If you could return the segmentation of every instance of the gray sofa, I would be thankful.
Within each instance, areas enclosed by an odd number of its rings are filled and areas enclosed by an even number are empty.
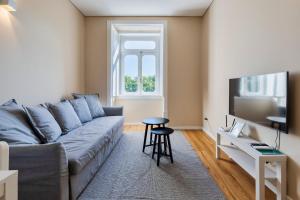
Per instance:
[[[77,199],[82,192],[105,161],[121,137],[123,132],[123,126],[124,120],[122,107],[104,107],[106,116],[94,119],[91,121],[65,135],[62,135],[55,143],[45,144],[23,145],[10,146],[10,169],[14,169],[19,170],[19,199],[42,200],[58,200]]]

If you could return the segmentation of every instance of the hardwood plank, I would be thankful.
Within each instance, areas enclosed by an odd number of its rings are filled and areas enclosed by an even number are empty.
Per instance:
[[[125,125],[124,128],[124,132],[126,133],[131,132],[144,131],[145,130],[145,126],[141,124],[142,125]]]

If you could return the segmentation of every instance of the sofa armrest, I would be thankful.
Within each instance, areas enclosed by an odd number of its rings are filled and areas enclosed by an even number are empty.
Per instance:
[[[33,145],[22,145],[10,146],[10,156],[10,170],[19,170],[19,199],[41,200],[40,199],[46,200],[50,199],[65,200],[69,199],[68,167],[68,163],[64,147],[61,143],[51,143],[53,144]]]
[[[121,106],[119,107],[103,107],[104,111],[107,116],[123,116],[123,107]]]

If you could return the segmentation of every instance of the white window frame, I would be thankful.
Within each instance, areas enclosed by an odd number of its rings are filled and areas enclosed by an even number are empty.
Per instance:
[[[162,96],[161,89],[161,78],[162,78],[160,73],[161,69],[160,62],[160,45],[160,35],[158,34],[128,34],[124,33],[126,34],[121,34],[120,38],[121,48],[120,47],[121,63],[120,68],[119,95],[117,95],[123,97],[130,96]],[[138,88],[137,92],[126,92],[125,90],[124,67],[124,58],[128,55],[136,55],[138,59]],[[155,85],[155,92],[143,92],[142,68],[142,60],[144,55],[154,55],[156,58],[156,64]],[[155,43],[155,48],[153,49],[125,49],[125,43],[128,41],[154,41]]]
[[[114,38],[113,35],[113,30],[120,25],[146,25],[144,24],[151,25],[160,26],[161,46],[160,64],[161,68],[161,77],[162,75],[161,84],[161,92],[162,96],[158,97],[154,96],[140,97],[127,97],[130,98],[136,98],[140,99],[141,98],[146,99],[159,98],[163,98],[164,103],[163,108],[163,116],[167,118],[169,113],[168,108],[169,103],[168,102],[169,97],[168,94],[168,54],[168,24],[167,20],[159,20],[155,19],[149,20],[141,19],[137,20],[128,19],[124,20],[107,20],[107,45],[108,43],[107,50],[107,92],[106,90],[107,97],[106,106],[113,106],[113,102],[116,97],[118,97],[119,92],[115,95],[112,88],[113,84],[113,78],[112,74],[113,70],[112,60],[113,50],[112,46]],[[121,73],[118,73],[118,77],[119,75]],[[117,70],[119,71],[119,67]]]

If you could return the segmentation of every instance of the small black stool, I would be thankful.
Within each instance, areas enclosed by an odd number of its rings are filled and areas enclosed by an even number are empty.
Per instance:
[[[144,119],[143,123],[146,125],[145,128],[145,132],[143,146],[143,152],[145,151],[145,147],[153,146],[152,135],[151,131],[150,134],[151,132],[150,136],[150,140],[149,144],[146,144],[148,131],[148,129],[149,125],[151,130],[152,130],[154,126],[163,127],[165,127],[165,124],[169,123],[169,119],[165,118],[157,117],[152,117],[154,118],[150,118]]]
[[[173,133],[174,131],[173,129],[164,127],[160,127],[156,128],[153,128],[151,131],[152,134],[154,134],[154,140],[153,149],[152,158],[154,158],[154,154],[157,153],[157,166],[159,166],[160,158],[162,156],[169,156],[172,164],[173,162],[172,150],[171,145],[169,135]],[[164,141],[163,143],[164,145],[164,152],[162,152],[162,136]],[[156,150],[156,146],[158,146],[158,149],[156,153]],[[167,154],[167,149],[169,150],[169,154]]]

